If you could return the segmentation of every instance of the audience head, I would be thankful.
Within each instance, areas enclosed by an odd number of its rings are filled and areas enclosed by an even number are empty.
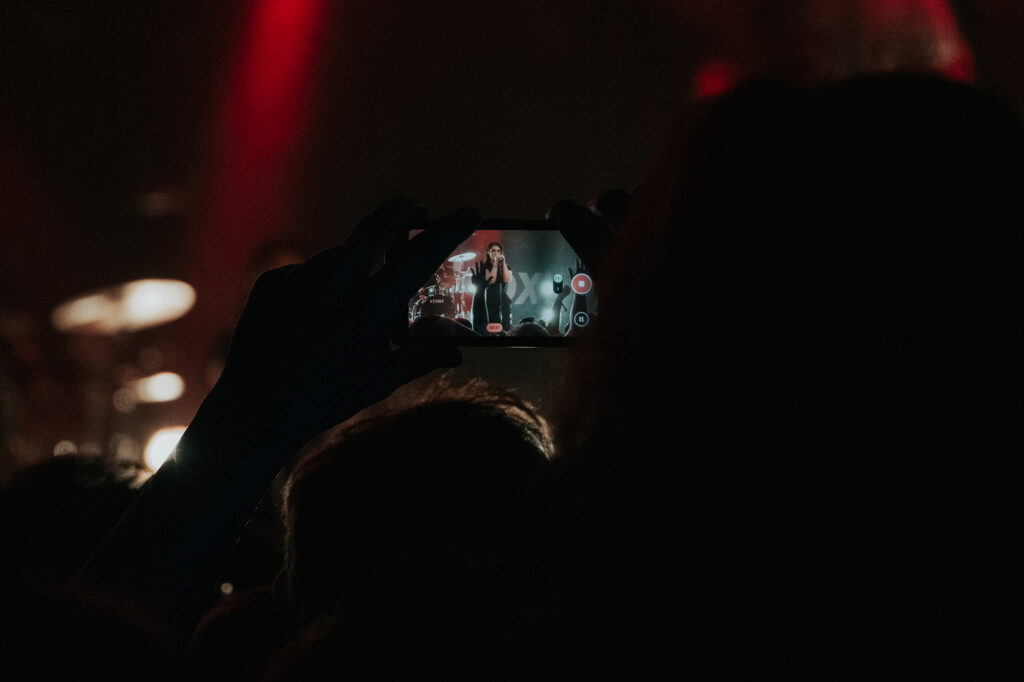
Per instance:
[[[1022,137],[1020,124],[1006,106],[966,85],[926,76],[891,75],[862,78],[812,90],[770,83],[749,83],[711,103],[697,124],[682,131],[632,216],[601,300],[605,310],[602,342],[576,375],[588,385],[580,393],[603,403],[574,411],[574,433],[590,433],[580,419],[596,429],[620,429],[635,439],[632,419],[607,420],[604,415],[620,413],[624,403],[636,406],[635,418],[668,424],[646,406],[667,379],[688,379],[694,371],[745,382],[755,376],[729,358],[758,352],[766,362],[754,364],[757,373],[781,367],[779,360],[809,352],[819,356],[822,341],[851,343],[876,330],[873,342],[830,366],[855,378],[858,358],[879,357],[888,324],[903,330],[889,341],[909,341],[907,334],[919,334],[924,344],[984,330],[994,342],[1012,347],[1006,297],[1016,288],[1013,274],[1023,238],[1015,226],[1024,210],[1015,190],[1022,176]],[[844,333],[827,334],[826,323],[845,325]],[[926,312],[932,324],[946,324],[948,333],[924,326]],[[801,371],[795,377],[810,380],[814,373]],[[685,342],[667,345],[668,336]]]
[[[567,641],[558,594],[542,565],[515,557],[412,553],[381,567],[354,593],[335,617],[319,620],[303,630],[264,664],[267,682],[353,678],[365,680],[512,680],[571,679],[576,666],[560,664]]]
[[[408,335],[415,337],[462,337],[479,336],[471,327],[464,324],[461,318],[455,320],[438,316],[425,316],[417,319],[409,326]]]
[[[1022,321],[1015,311],[1022,250],[1024,147],[1021,125],[1005,106],[967,86],[931,77],[893,75],[860,79],[813,90],[751,83],[713,103],[703,121],[685,137],[643,205],[637,205],[602,303],[604,324],[599,346],[574,370],[573,405],[566,433],[585,467],[612,493],[608,529],[616,562],[609,631],[629,651],[649,651],[651,661],[719,661],[804,674],[832,672],[837,661],[863,675],[893,651],[910,667],[930,658],[962,662],[1007,645],[1008,606],[994,595],[1014,584],[1002,567],[1020,549],[1018,495],[1004,482],[1019,479],[1016,463],[996,444],[1001,437],[1019,445]],[[675,631],[632,624],[662,622],[682,609],[686,614]]]
[[[135,500],[140,468],[134,464],[106,457],[63,455],[17,471],[0,498],[0,599],[4,605],[0,619],[0,636],[8,648],[0,663],[0,677],[6,680],[76,680],[86,676],[109,680],[139,679],[180,680],[165,628],[145,607],[130,601],[115,589],[91,585],[68,586],[72,578]]]
[[[532,318],[525,318],[509,332],[509,336],[516,337],[545,337],[549,336],[548,332],[545,326],[539,323]]]
[[[527,556],[543,514],[542,504],[548,461],[554,452],[549,427],[530,405],[509,394],[474,381],[461,387],[445,386],[420,399],[416,404],[358,421],[343,428],[333,443],[303,458],[292,473],[285,492],[286,570],[287,602],[295,623],[302,625],[332,613],[393,564],[453,557]]]
[[[49,581],[61,585],[77,571],[130,505],[137,493],[140,467],[132,463],[111,458],[79,455],[63,455],[18,471],[4,490],[0,510],[0,546],[7,559],[4,563],[9,570],[18,570],[23,579]]]

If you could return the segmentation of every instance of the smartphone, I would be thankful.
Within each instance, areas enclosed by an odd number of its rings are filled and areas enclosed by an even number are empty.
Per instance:
[[[441,343],[470,346],[563,346],[585,338],[592,330],[598,316],[598,303],[593,280],[582,261],[560,232],[543,221],[491,220],[482,222],[481,227],[449,254],[396,317],[401,320],[393,336],[395,343]],[[422,230],[410,230],[405,239],[410,239]]]

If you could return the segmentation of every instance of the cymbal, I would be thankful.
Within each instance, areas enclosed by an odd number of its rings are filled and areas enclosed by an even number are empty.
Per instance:
[[[141,279],[92,291],[75,297],[58,305],[51,314],[51,322],[58,331],[98,334],[112,334],[142,330],[178,319],[186,314],[194,306],[196,294],[192,286],[179,280],[161,279]]]
[[[454,255],[448,259],[448,262],[456,263],[460,263],[468,261],[473,259],[477,256],[475,252],[465,252],[460,254]]]

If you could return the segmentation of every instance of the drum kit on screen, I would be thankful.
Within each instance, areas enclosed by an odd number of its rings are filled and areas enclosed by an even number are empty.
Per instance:
[[[422,317],[443,317],[451,319],[464,318],[471,321],[473,295],[472,274],[470,267],[464,264],[476,258],[476,252],[464,252],[450,257],[435,273],[425,286],[420,288],[409,309],[409,319],[411,323]]]

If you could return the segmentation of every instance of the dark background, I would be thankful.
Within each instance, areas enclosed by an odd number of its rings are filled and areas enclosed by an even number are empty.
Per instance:
[[[728,0],[396,1],[259,0],[111,2],[7,0],[0,10],[0,227],[0,320],[5,344],[6,429],[18,435],[14,458],[24,462],[49,453],[57,440],[103,440],[115,426],[88,427],[126,367],[182,373],[190,389],[177,403],[132,416],[140,433],[163,423],[187,423],[215,373],[215,360],[268,244],[280,242],[305,255],[343,240],[357,220],[390,196],[407,195],[438,215],[470,204],[490,218],[541,218],[553,202],[566,197],[585,202],[609,186],[632,189],[642,182],[666,132],[690,112],[695,95],[712,93],[739,75],[763,73],[811,82],[877,69],[936,69],[967,77],[1020,103],[1022,4],[989,0],[948,4],[939,0]],[[49,313],[57,303],[82,292],[142,277],[172,277],[191,282],[199,293],[196,308],[183,319],[145,332],[103,341],[66,338],[49,329]],[[492,351],[468,354],[465,371],[520,385],[533,399],[544,402],[562,351]]]

